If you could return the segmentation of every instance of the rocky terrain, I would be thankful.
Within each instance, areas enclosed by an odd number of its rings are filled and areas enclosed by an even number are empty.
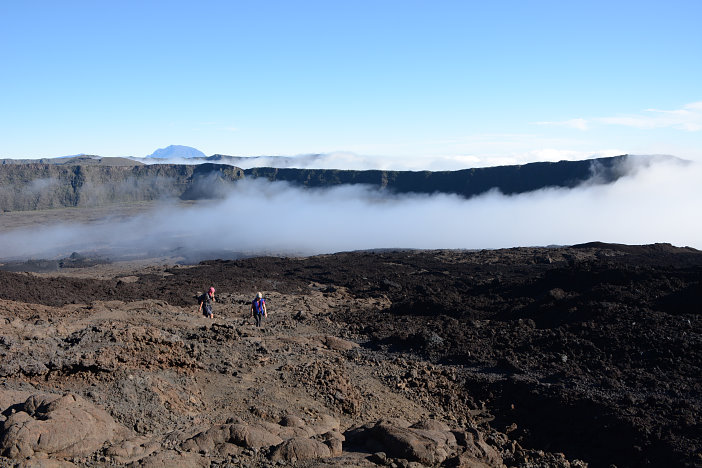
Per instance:
[[[349,184],[363,184],[393,193],[418,193],[422,194],[447,193],[469,198],[493,190],[506,194],[518,194],[550,187],[572,188],[585,183],[608,184],[627,174],[630,161],[646,162],[647,158],[623,156],[588,160],[533,163],[522,165],[481,168],[452,171],[407,171],[302,169],[284,168],[254,168],[244,170],[226,163],[237,159],[219,155],[204,159],[212,162],[188,165],[178,164],[144,164],[138,161],[124,158],[103,158],[95,156],[33,160],[0,160],[0,212],[42,210],[71,207],[84,208],[167,199],[186,200],[198,200],[222,197],[237,181],[245,178],[284,182],[303,187],[323,188]]]
[[[0,466],[336,466],[441,467],[702,466],[701,386],[702,340],[702,253],[669,245],[629,246],[592,243],[582,246],[481,251],[381,251],[344,253],[306,258],[255,258],[232,261],[208,261],[195,266],[112,264],[84,264],[47,275],[0,271]],[[250,300],[258,289],[266,296],[270,316],[258,330],[248,316]],[[211,285],[217,288],[214,320],[198,315],[195,297]]]

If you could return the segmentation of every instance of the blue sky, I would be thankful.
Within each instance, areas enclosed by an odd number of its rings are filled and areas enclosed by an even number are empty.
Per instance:
[[[0,158],[50,157],[82,153],[110,156],[144,156],[171,143],[196,147],[207,154],[266,155],[349,152],[368,158],[407,160],[455,159],[471,166],[621,154],[671,154],[702,162],[702,1],[513,1],[372,1],[332,2],[232,1],[170,2],[30,1],[0,3]]]

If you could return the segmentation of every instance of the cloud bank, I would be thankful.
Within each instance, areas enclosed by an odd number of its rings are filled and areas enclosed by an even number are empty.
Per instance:
[[[323,190],[301,189],[282,183],[248,180],[237,183],[224,199],[184,206],[179,204],[165,205],[139,216],[87,224],[61,224],[36,229],[11,231],[0,234],[0,259],[61,258],[74,252],[104,255],[114,259],[166,255],[194,260],[231,256],[268,254],[305,255],[374,248],[463,249],[505,248],[519,246],[567,245],[592,241],[638,244],[665,242],[702,249],[702,218],[699,214],[702,198],[702,164],[658,161],[634,168],[630,174],[609,185],[587,184],[575,189],[548,189],[516,196],[507,196],[494,192],[468,200],[449,195],[394,195],[364,186],[345,186]]]
[[[608,149],[595,152],[587,152],[549,148],[545,148],[538,150],[504,155],[484,157],[475,155],[453,155],[406,158],[387,156],[368,156],[345,151],[316,154],[306,154],[291,156],[223,156],[216,159],[192,158],[168,158],[164,159],[142,158],[130,158],[148,164],[182,164],[189,165],[206,163],[225,164],[232,165],[244,169],[263,167],[311,169],[368,170],[423,171],[451,171],[482,167],[492,167],[502,165],[518,165],[533,162],[555,162],[563,160],[572,161],[623,155],[625,151],[614,149]]]

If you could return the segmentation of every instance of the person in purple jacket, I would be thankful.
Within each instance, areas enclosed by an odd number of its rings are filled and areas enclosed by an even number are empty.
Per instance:
[[[251,317],[255,317],[256,326],[259,327],[261,326],[263,318],[267,318],[267,313],[265,301],[263,297],[261,292],[258,292],[255,298],[252,302],[251,307]]]

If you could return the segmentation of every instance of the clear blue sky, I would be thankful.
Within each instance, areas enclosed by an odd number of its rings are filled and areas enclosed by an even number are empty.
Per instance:
[[[665,153],[702,161],[702,1],[383,1],[73,1],[26,1],[0,2],[0,158],[50,157],[81,153],[143,156],[170,144],[194,146],[207,154],[256,155],[347,152],[373,157],[422,158],[445,157],[494,162],[556,159],[615,153]]]

